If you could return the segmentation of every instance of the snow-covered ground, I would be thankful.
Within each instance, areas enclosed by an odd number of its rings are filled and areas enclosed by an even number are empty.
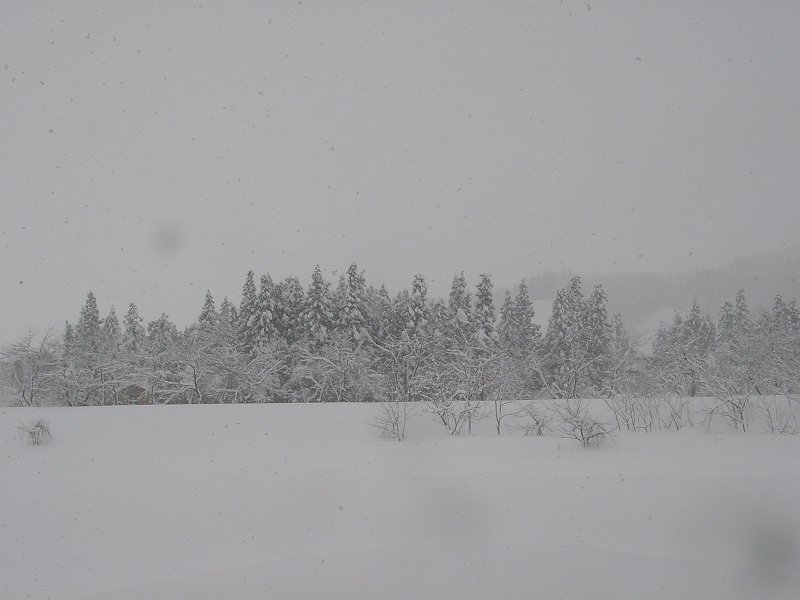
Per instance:
[[[30,409],[0,408],[0,598],[209,599],[357,599],[578,598],[583,599],[800,598],[800,436],[695,431],[619,435],[599,448],[586,448],[567,440],[494,435],[487,419],[472,436],[449,437],[427,414],[417,414],[403,443],[380,439],[368,424],[373,405],[240,405]],[[35,448],[16,435],[17,419],[27,422],[37,415],[49,419],[55,439]]]

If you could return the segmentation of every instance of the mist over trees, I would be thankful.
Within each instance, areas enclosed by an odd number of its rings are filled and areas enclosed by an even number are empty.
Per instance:
[[[608,295],[610,311],[621,314],[630,330],[650,334],[654,333],[660,321],[669,319],[674,309],[685,314],[695,302],[705,311],[714,314],[725,301],[732,301],[739,290],[743,291],[751,308],[758,312],[771,309],[776,293],[787,297],[800,297],[800,244],[781,251],[755,254],[733,260],[729,266],[709,268],[671,275],[646,272],[607,273],[590,276],[583,279],[587,290],[601,282]],[[527,279],[533,301],[553,300],[556,292],[573,275],[568,272],[548,272]]]
[[[316,265],[306,285],[294,276],[275,283],[269,274],[246,273],[238,304],[226,297],[219,302],[207,290],[195,322],[180,331],[166,313],[146,323],[133,302],[118,316],[114,306],[102,314],[93,291],[88,293],[76,321],[65,324],[63,333],[30,334],[2,349],[0,360],[4,402],[21,406],[281,402],[383,402],[390,417],[392,436],[402,436],[406,408],[397,403],[420,402],[452,435],[467,430],[485,407],[493,405],[499,433],[507,404],[545,398],[569,401],[582,398],[605,398],[621,426],[647,427],[641,401],[633,408],[624,399],[666,398],[669,415],[663,421],[677,426],[686,419],[680,398],[705,395],[716,399],[705,416],[728,419],[735,427],[746,429],[748,411],[761,411],[780,429],[785,406],[768,404],[775,395],[791,398],[800,388],[800,313],[796,301],[775,297],[772,309],[753,314],[743,291],[723,303],[713,318],[698,303],[658,329],[651,354],[644,354],[618,314],[609,314],[607,291],[599,283],[587,292],[577,275],[557,291],[544,335],[536,323],[530,288],[523,280],[514,294],[507,291],[499,308],[495,306],[492,276],[483,273],[472,287],[462,272],[454,276],[448,298],[429,298],[425,276],[417,273],[408,288],[392,294],[367,282],[364,272],[354,262],[333,286]],[[573,417],[578,420],[584,407],[575,404]]]

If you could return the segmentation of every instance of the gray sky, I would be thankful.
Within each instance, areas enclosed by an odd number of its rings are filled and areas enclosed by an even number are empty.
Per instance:
[[[165,311],[181,325],[198,314],[206,287],[237,302],[246,270],[307,279],[317,261],[329,272],[356,260],[370,279],[398,290],[419,270],[428,275],[435,293],[444,292],[454,271],[491,272],[500,286],[545,269],[573,269],[585,273],[645,269],[666,272],[726,264],[734,257],[795,244],[800,227],[800,58],[800,2],[620,2],[555,0],[539,2],[210,2],[34,3],[7,0],[0,5],[0,339],[5,342],[27,329],[75,319],[89,289],[95,290],[104,314],[113,302],[119,314],[134,300],[147,320]]]

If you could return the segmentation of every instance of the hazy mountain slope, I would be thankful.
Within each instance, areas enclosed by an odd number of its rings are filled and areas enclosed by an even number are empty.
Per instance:
[[[720,307],[726,299],[732,300],[739,289],[743,289],[752,309],[757,311],[771,306],[776,294],[782,294],[786,299],[800,297],[800,244],[780,252],[759,254],[737,259],[725,268],[706,269],[670,276],[646,272],[638,272],[592,275],[583,275],[585,293],[589,293],[593,285],[601,282],[607,291],[611,311],[621,313],[630,329],[645,333],[652,332],[664,318],[669,319],[674,311],[687,311],[695,299],[703,310],[716,318]],[[557,289],[565,285],[572,274],[567,272],[547,272],[528,279],[531,296],[536,302],[538,321],[546,322],[550,313],[542,314],[540,308],[553,298]]]

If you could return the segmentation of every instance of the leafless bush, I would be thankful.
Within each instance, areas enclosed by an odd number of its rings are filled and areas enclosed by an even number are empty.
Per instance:
[[[30,442],[34,445],[39,445],[52,439],[49,427],[49,422],[41,418],[35,418],[30,424],[26,425],[20,422],[18,429],[29,436]]]
[[[578,441],[585,447],[592,445],[598,445],[602,441],[610,436],[610,429],[608,425],[590,416],[585,401],[581,399],[565,399],[567,400],[554,401],[550,402],[550,408],[556,420],[556,435]]]
[[[752,405],[764,418],[766,425],[772,433],[789,433],[794,434],[798,432],[797,423],[797,400],[787,395],[778,395],[776,396],[759,396],[752,399]]]
[[[415,403],[400,401],[385,401],[378,403],[376,410],[372,416],[371,423],[374,427],[379,428],[381,436],[402,441],[405,436],[406,426],[409,418],[419,406]]]
[[[638,395],[626,391],[605,399],[605,404],[615,417],[618,430],[622,430],[623,425],[628,431],[651,431],[659,426],[659,406],[657,401],[654,397],[647,395]]]
[[[544,408],[541,404],[535,402],[531,402],[522,406],[515,414],[524,416],[525,419],[522,425],[517,426],[517,430],[522,430],[525,436],[542,436],[549,432],[552,419],[552,413]]]
[[[669,391],[666,391],[655,396],[654,398],[657,405],[659,424],[659,428],[679,430],[685,426],[693,426],[690,400],[686,397]]]
[[[459,347],[461,348],[440,349],[432,355],[427,377],[426,411],[434,415],[447,429],[451,435],[461,434],[465,424],[469,434],[473,424],[484,416],[483,409],[488,399],[489,383],[489,367],[494,358],[471,346]]]

